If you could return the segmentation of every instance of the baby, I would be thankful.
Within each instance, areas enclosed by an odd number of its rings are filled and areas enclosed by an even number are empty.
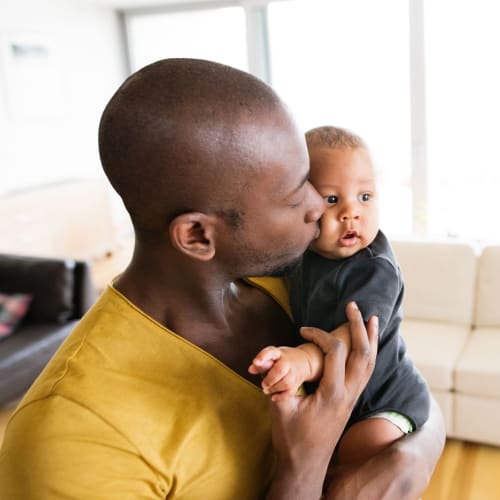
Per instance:
[[[305,325],[331,331],[347,321],[345,311],[348,303],[355,302],[361,311],[366,322],[373,314],[379,318],[379,345],[375,369],[369,382],[356,404],[336,453],[336,459],[343,464],[367,459],[403,435],[420,427],[427,420],[430,401],[427,385],[407,355],[405,344],[398,330],[402,319],[401,305],[404,289],[401,273],[388,241],[379,228],[378,199],[374,168],[368,148],[360,137],[344,129],[327,126],[313,129],[305,134],[310,158],[310,181],[324,199],[327,207],[320,221],[320,234],[304,255],[301,262],[290,276],[290,299],[295,325]],[[249,368],[250,373],[263,375],[262,386],[265,393],[270,394],[273,400],[279,400],[295,395],[304,382],[313,382],[321,377],[323,368],[323,352],[311,342],[294,347],[267,347],[257,354]],[[350,349],[350,339],[344,338],[345,342]]]

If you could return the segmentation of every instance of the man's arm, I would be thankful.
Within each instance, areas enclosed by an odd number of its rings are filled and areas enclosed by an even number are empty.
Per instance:
[[[435,467],[442,452],[445,442],[445,429],[441,412],[435,400],[431,398],[431,404],[429,418],[422,428],[400,439],[377,455],[363,463],[355,466],[334,466],[331,470],[332,474],[329,492],[329,497],[338,500],[370,499],[383,500],[414,500],[420,497],[427,487]]]
[[[370,319],[366,328],[359,310],[354,304],[348,304],[347,311],[352,342],[350,352],[344,343],[335,336],[314,328],[302,329],[303,336],[320,347],[325,354],[324,372],[317,389],[312,395],[289,398],[283,401],[272,403],[272,437],[277,459],[277,465],[274,479],[269,489],[266,500],[310,500],[320,498],[324,481],[331,456],[341,436],[355,403],[370,377],[375,364],[378,340],[378,323],[375,317]]]
[[[309,396],[292,398],[272,404],[273,428],[273,443],[277,456],[277,470],[265,500],[310,500],[320,498],[329,461],[340,438],[356,401],[371,375],[376,356],[378,327],[375,318],[370,319],[366,329],[359,311],[349,305],[347,313],[352,341],[352,351],[348,353],[345,344],[333,335],[317,329],[305,329],[304,336],[318,345],[325,354],[325,370],[316,392]],[[429,419],[421,429],[400,439],[380,453],[361,464],[333,468],[329,493],[334,494],[336,500],[416,500],[425,490],[444,447],[445,433],[442,415],[436,403],[432,399]]]

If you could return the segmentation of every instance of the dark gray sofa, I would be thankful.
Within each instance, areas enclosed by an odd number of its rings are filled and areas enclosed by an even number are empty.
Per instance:
[[[0,254],[0,293],[32,293],[32,299],[28,313],[14,333],[0,342],[0,406],[17,399],[28,389],[57,349],[83,315],[96,299],[96,291],[91,278],[91,268],[89,263],[70,259],[62,259]]]

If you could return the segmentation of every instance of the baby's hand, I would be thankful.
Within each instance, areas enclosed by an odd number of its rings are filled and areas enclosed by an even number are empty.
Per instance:
[[[273,401],[280,401],[296,394],[301,385],[306,379],[308,367],[307,355],[301,349],[286,347],[277,347],[271,346],[265,348],[257,354],[249,368],[250,373],[263,375],[262,386],[264,394],[270,394]]]
[[[260,374],[263,376],[271,369],[275,362],[279,360],[281,356],[281,352],[280,348],[274,346],[270,346],[263,349],[256,355],[248,369],[249,373],[256,375]]]

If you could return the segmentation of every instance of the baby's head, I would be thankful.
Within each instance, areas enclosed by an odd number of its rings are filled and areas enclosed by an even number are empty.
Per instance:
[[[348,130],[330,126],[322,126],[306,132],[306,140],[310,158],[310,181],[325,200],[327,207],[320,221],[320,235],[311,245],[311,249],[326,258],[339,259],[350,257],[373,242],[378,231],[379,220],[378,201],[375,178],[375,171],[368,148],[362,139]]]

